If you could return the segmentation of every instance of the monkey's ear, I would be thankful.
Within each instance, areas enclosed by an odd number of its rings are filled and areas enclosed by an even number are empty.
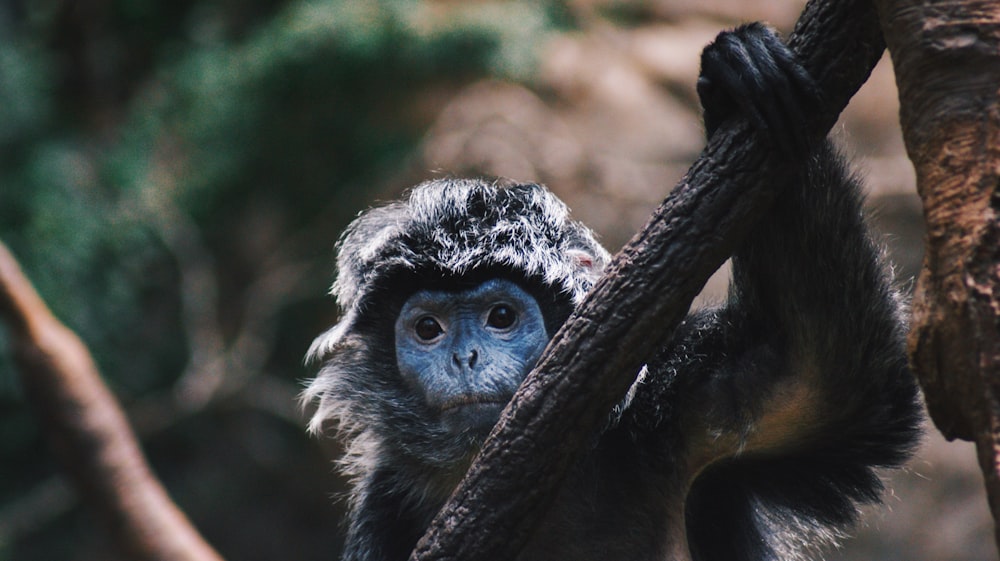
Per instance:
[[[603,274],[608,261],[607,255],[593,253],[580,248],[564,249],[564,259],[568,259],[570,266],[574,272],[569,276],[576,281],[575,289],[571,291],[574,305],[579,305],[589,290]]]
[[[599,259],[589,252],[579,249],[570,249],[565,252],[575,268],[583,271],[589,276],[591,275],[596,278],[602,274],[606,260],[604,259]]]

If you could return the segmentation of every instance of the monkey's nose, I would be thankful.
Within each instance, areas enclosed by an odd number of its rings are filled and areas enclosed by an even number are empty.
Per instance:
[[[461,357],[457,352],[453,354],[453,362],[460,368],[467,367],[471,369],[475,367],[478,359],[478,350],[472,349],[466,357]]]

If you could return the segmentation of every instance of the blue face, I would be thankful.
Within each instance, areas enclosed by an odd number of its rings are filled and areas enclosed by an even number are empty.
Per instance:
[[[439,413],[442,425],[451,432],[483,436],[493,427],[501,411],[540,356],[548,341],[541,311],[535,299],[513,282],[503,279],[491,279],[474,288],[461,291],[418,291],[406,301],[395,323],[395,337],[397,364],[406,382],[422,396],[431,409]]]

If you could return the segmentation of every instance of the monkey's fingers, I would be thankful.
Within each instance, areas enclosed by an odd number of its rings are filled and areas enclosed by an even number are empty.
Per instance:
[[[711,132],[723,121],[738,114],[745,116],[756,129],[764,131],[786,159],[802,157],[809,149],[805,127],[809,113],[817,109],[820,98],[817,86],[812,78],[774,31],[759,23],[741,26],[732,31],[721,33],[702,54],[702,73],[698,85],[698,92],[705,108],[706,127]]]

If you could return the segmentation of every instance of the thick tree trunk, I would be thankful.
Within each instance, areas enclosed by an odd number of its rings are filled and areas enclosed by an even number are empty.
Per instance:
[[[895,67],[900,94],[902,127],[908,153],[916,169],[918,191],[922,197],[927,225],[926,254],[914,297],[912,330],[909,337],[911,361],[925,391],[930,414],[945,437],[975,440],[995,522],[1000,519],[1000,266],[1000,3],[990,0],[932,2],[878,0],[879,13]],[[1000,541],[1000,527],[995,526]]]

